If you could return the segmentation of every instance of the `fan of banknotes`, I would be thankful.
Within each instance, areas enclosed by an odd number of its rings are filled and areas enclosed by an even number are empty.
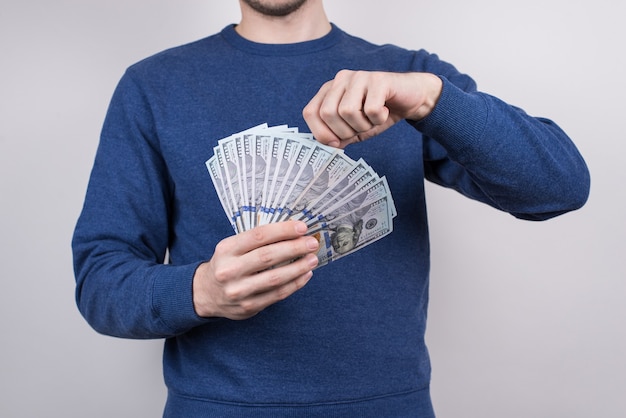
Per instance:
[[[318,142],[309,133],[299,133],[296,128],[263,124],[232,135],[219,141],[206,165],[223,208],[235,232],[239,233],[261,225],[293,219],[306,222],[309,228],[307,234],[315,237],[320,243],[318,268],[351,253],[391,233],[396,210],[385,176],[379,177],[363,159],[355,161],[347,156],[342,150],[326,146]]]

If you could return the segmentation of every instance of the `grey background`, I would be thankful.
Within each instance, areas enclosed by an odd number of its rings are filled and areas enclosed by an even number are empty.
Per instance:
[[[592,173],[592,193],[586,208],[545,223],[523,222],[434,186],[427,186],[433,255],[430,319],[427,339],[433,356],[433,401],[440,417],[626,417],[626,239],[624,175],[626,70],[624,51],[624,1],[529,0],[524,2],[439,0],[327,1],[326,6],[330,19],[347,31],[378,43],[394,43],[410,48],[426,48],[476,78],[480,88],[535,114],[553,118],[572,136],[586,158]],[[161,376],[161,341],[129,341],[98,335],[83,321],[74,305],[70,239],[81,205],[104,114],[115,85],[127,65],[162,49],[204,37],[239,19],[237,1],[166,0],[2,0],[0,10],[0,244],[0,417],[155,417],[161,415],[165,394]]]

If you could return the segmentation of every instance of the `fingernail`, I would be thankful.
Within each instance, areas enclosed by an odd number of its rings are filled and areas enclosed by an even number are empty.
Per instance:
[[[303,222],[297,221],[295,227],[296,232],[303,234],[306,233],[307,229],[308,229],[306,224]]]
[[[309,257],[308,262],[310,267],[312,268],[318,265],[318,259],[316,255],[311,254],[307,257]]]
[[[307,248],[311,250],[314,250],[318,248],[319,244],[319,243],[316,238],[311,237],[307,239],[306,244]]]

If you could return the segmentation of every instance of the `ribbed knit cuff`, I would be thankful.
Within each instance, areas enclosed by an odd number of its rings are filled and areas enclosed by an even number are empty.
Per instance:
[[[193,304],[193,278],[199,263],[182,266],[163,266],[154,281],[153,290],[153,308],[157,316],[165,325],[171,329],[172,334],[178,334],[183,333],[194,327],[205,324],[214,320],[200,317],[195,311]]]
[[[464,149],[479,140],[485,129],[488,113],[488,105],[480,94],[465,92],[453,84],[444,77],[440,77],[443,83],[442,93],[433,111],[425,118],[417,122],[412,122],[413,126],[425,135],[434,139],[446,148],[452,157],[461,158]]]

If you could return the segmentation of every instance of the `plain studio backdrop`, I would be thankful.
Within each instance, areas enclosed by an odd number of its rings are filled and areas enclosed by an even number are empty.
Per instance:
[[[569,133],[585,157],[592,173],[591,199],[583,209],[544,223],[523,222],[433,185],[427,186],[432,246],[431,300],[427,338],[433,361],[432,397],[439,417],[480,418],[520,417],[615,418],[626,416],[626,177],[624,172],[626,72],[624,48],[626,6],[617,0],[532,0],[521,2],[490,0],[391,0],[325,1],[329,18],[344,30],[377,43],[394,43],[411,49],[424,48],[473,76],[481,89],[525,109],[531,115],[551,117]],[[86,324],[75,307],[70,239],[81,206],[102,123],[113,89],[127,66],[153,53],[212,34],[240,18],[237,0],[181,0],[2,0],[0,7],[0,219],[2,261],[0,269],[0,417],[160,417],[166,394],[161,375],[161,341],[129,341],[99,335]]]

